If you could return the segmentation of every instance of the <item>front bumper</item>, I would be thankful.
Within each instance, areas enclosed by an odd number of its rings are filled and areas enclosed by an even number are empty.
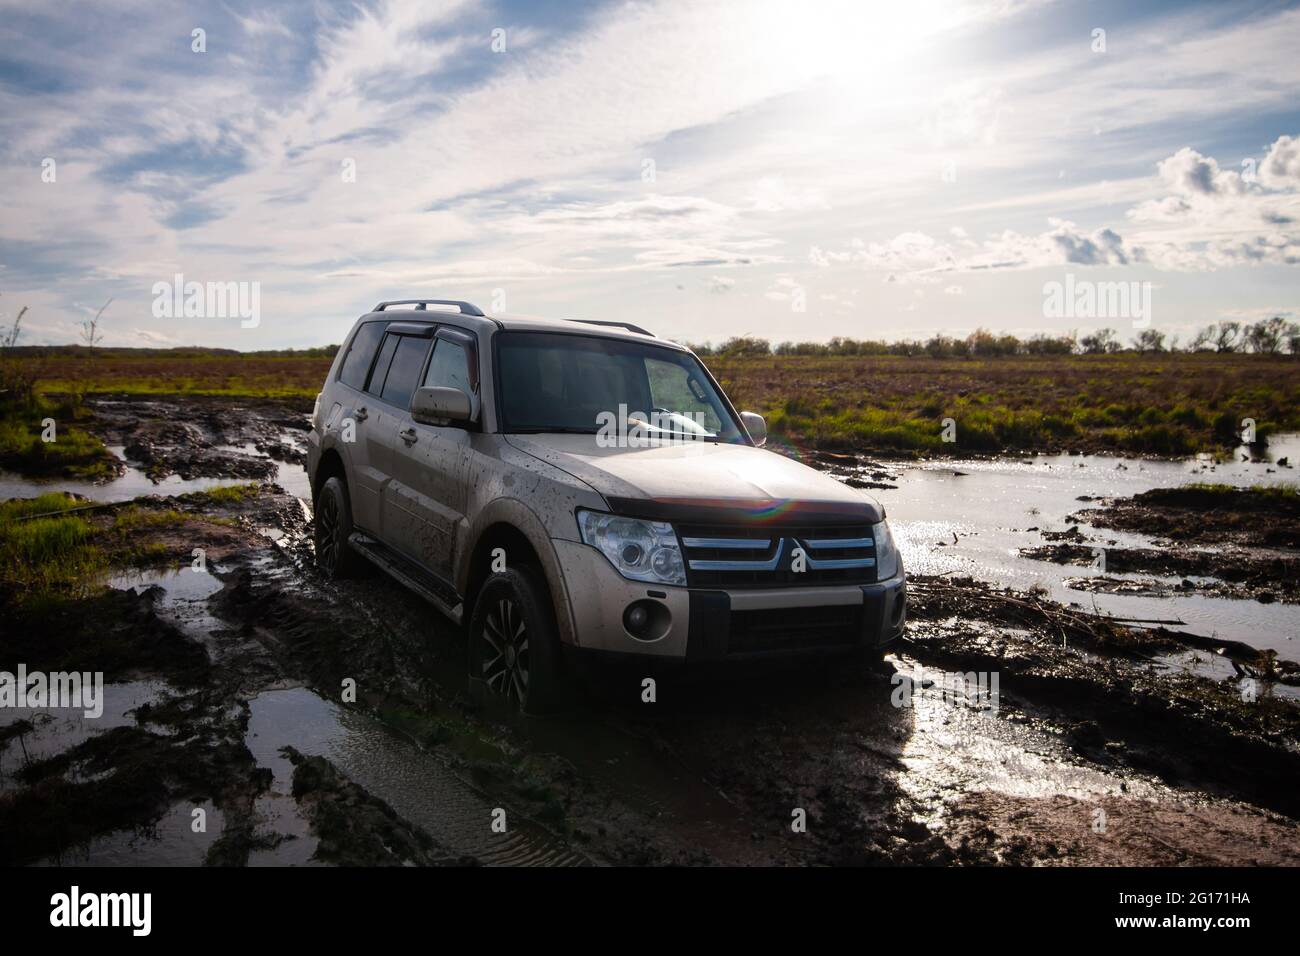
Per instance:
[[[669,587],[632,581],[623,578],[597,550],[577,542],[554,541],[566,584],[575,650],[687,662],[723,661],[823,655],[888,645],[902,635],[906,618],[905,574],[873,584],[734,590]],[[670,624],[652,640],[640,640],[625,629],[622,615],[629,604],[641,600],[655,601],[668,611]]]

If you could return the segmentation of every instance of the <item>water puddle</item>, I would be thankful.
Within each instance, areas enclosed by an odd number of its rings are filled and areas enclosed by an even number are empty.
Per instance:
[[[195,803],[184,801],[174,805],[152,826],[135,830],[116,831],[94,838],[85,845],[39,862],[36,866],[76,866],[99,867],[149,866],[200,866],[204,864],[207,852],[220,836],[224,825],[224,814],[209,801]],[[195,809],[203,809],[205,819],[203,831],[195,832]]]
[[[9,728],[21,721],[26,721],[31,728],[10,737],[0,745],[0,793],[19,786],[12,776],[28,761],[33,762],[63,753],[96,735],[117,727],[138,725],[133,711],[143,705],[156,705],[168,694],[169,685],[155,679],[104,684],[102,698],[103,709],[99,716],[87,716],[81,708],[62,708],[6,707],[0,711],[0,731]],[[151,733],[166,733],[162,728],[150,726]]]
[[[940,815],[944,801],[979,789],[1017,798],[1041,798],[1062,795],[1085,801],[1112,795],[1138,799],[1155,799],[1166,791],[1129,773],[1120,776],[1078,759],[1060,738],[1010,710],[1003,701],[999,713],[989,713],[945,699],[937,688],[958,675],[927,668],[924,677],[936,685],[911,697],[914,724],[899,757],[910,772],[898,775],[901,787],[924,805],[934,806]],[[917,663],[904,660],[899,669],[906,674]]]
[[[124,463],[126,469],[122,476],[102,483],[71,479],[38,480],[26,478],[14,473],[0,470],[0,501],[16,497],[30,497],[44,493],[67,492],[101,503],[115,503],[149,495],[174,496],[252,481],[252,479],[229,476],[185,479],[174,474],[155,481],[141,468],[127,460],[124,445],[107,445],[108,450]],[[275,461],[276,473],[272,479],[292,495],[310,501],[312,496],[309,480],[304,465]],[[223,450],[264,458],[254,444],[245,446],[219,446]],[[285,433],[286,443],[294,433]]]
[[[494,833],[491,827],[495,803],[473,788],[434,755],[370,717],[332,703],[303,688],[267,691],[251,700],[246,744],[260,765],[271,769],[275,782],[271,790],[281,795],[290,793],[293,766],[279,751],[288,745],[307,755],[324,757],[356,783],[386,803],[404,819],[421,828],[457,855],[470,855],[490,865],[577,865],[589,862],[539,826],[506,808],[507,833]],[[292,832],[298,832],[304,822],[291,816],[284,820]]]
[[[99,503],[116,503],[148,495],[177,495],[206,490],[223,485],[228,485],[238,480],[229,478],[207,478],[183,479],[175,474],[155,482],[137,467],[127,463],[127,470],[121,477],[102,483],[96,483],[71,479],[57,479],[42,481],[25,478],[12,472],[0,471],[0,501],[15,497],[31,497],[42,494],[60,492],[75,494]],[[112,452],[125,462],[122,446],[108,446]]]
[[[1065,579],[1102,574],[1099,569],[1057,565],[1020,556],[1019,549],[1044,544],[1040,531],[1067,529],[1066,516],[1092,506],[1085,498],[1132,495],[1158,487],[1172,487],[1199,481],[1245,486],[1296,482],[1300,473],[1265,462],[1242,462],[1238,453],[1231,462],[1217,464],[1203,460],[1167,462],[1097,456],[1038,456],[1033,458],[930,462],[902,467],[896,488],[870,492],[885,505],[909,573],[966,575],[1001,586],[1025,589],[1041,584],[1054,600],[1125,618],[1182,619],[1178,629],[1240,641],[1277,652],[1280,658],[1300,661],[1300,607],[1197,595],[1150,596],[1084,592],[1066,587]],[[1085,526],[1080,528],[1101,543],[1114,540],[1119,547],[1153,547],[1146,536]],[[1269,454],[1300,461],[1300,435],[1275,436]],[[1159,578],[1174,584],[1178,578]]]

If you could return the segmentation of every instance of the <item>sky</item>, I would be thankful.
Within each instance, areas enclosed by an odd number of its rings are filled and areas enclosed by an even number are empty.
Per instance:
[[[1211,321],[1300,314],[1300,7],[1278,3],[1037,2],[1033,0],[797,0],[570,3],[371,0],[296,3],[0,2],[0,328],[26,305],[21,344],[78,342],[81,325],[103,305],[104,346],[210,345],[244,350],[337,344],[358,316],[386,298],[467,299],[490,311],[635,322],[676,341],[717,342],[738,334],[793,341],[964,335],[979,327],[1021,335],[1116,327],[1126,341],[1143,319],[1101,314],[1051,315],[1045,305],[1048,283],[1150,283],[1150,327],[1182,338]],[[190,283],[238,283],[259,295],[256,322],[227,308],[172,315],[160,305],[178,274]]]

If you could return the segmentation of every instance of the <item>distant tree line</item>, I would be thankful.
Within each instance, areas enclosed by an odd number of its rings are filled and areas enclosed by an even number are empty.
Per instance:
[[[773,346],[767,339],[750,336],[733,337],[716,346],[709,343],[691,346],[699,355],[736,357],[776,355],[838,356],[930,356],[935,358],[1086,354],[1188,352],[1283,354],[1300,355],[1300,325],[1277,316],[1251,324],[1234,321],[1218,321],[1198,331],[1185,345],[1155,329],[1142,329],[1126,347],[1112,327],[1080,335],[1076,332],[1053,336],[1042,334],[1023,339],[1009,334],[997,334],[981,328],[963,338],[937,334],[926,340],[883,341],[836,337],[827,342],[781,342]]]

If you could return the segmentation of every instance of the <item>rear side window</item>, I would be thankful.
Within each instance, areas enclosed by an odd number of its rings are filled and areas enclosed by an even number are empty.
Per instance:
[[[403,409],[408,408],[411,396],[417,385],[420,372],[427,354],[430,342],[428,338],[409,336],[397,336],[398,343],[380,396],[382,400]]]
[[[388,371],[400,337],[396,335],[389,335],[385,339],[381,348],[368,384],[365,389],[368,393],[379,396],[383,387]]]
[[[364,387],[367,374],[384,331],[385,323],[379,322],[369,322],[362,325],[355,334],[340,371],[339,380],[343,383],[359,390]]]
[[[463,346],[448,339],[438,339],[424,382],[424,386],[449,387],[458,389],[468,394],[472,393],[469,379],[467,354]]]

